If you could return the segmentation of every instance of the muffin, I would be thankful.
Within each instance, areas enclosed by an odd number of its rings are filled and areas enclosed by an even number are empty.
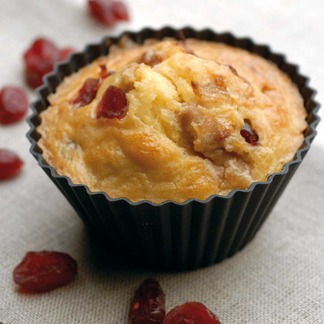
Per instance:
[[[304,94],[305,79],[294,71],[293,75],[284,73],[286,65],[281,56],[273,55],[276,60],[282,60],[279,67],[268,59],[272,54],[264,47],[253,47],[249,40],[237,40],[229,34],[215,34],[210,31],[196,32],[190,29],[179,31],[166,28],[159,31],[146,30],[112,39],[106,39],[101,45],[88,47],[84,53],[74,55],[69,62],[56,67],[56,73],[47,78],[47,84],[38,91],[44,99],[35,103],[35,112],[30,121],[32,129],[29,136],[33,144],[32,152],[44,169],[69,200],[91,230],[123,251],[160,267],[183,269],[210,265],[232,255],[252,239],[282,192],[309,147],[309,140],[313,138],[317,117],[313,114],[316,104],[308,102],[313,92]],[[266,49],[266,59],[253,53]]]

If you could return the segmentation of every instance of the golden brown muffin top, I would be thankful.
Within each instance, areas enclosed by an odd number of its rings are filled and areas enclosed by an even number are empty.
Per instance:
[[[265,181],[271,173],[280,171],[285,163],[291,160],[303,141],[303,132],[306,126],[303,101],[297,89],[290,79],[273,64],[249,52],[222,44],[193,40],[182,42],[170,40],[159,42],[148,42],[144,45],[116,46],[108,56],[100,58],[66,79],[49,98],[50,106],[41,115],[42,121],[38,130],[42,136],[39,143],[46,161],[55,168],[58,173],[70,177],[74,183],[85,184],[93,191],[102,191],[114,198],[125,197],[133,201],[147,200],[158,203],[168,200],[182,202],[190,198],[205,199],[214,194],[227,195],[232,189],[247,189],[254,181]],[[125,100],[124,113],[117,118],[100,113],[109,105],[109,92],[116,101]],[[93,99],[85,105],[77,103],[83,88],[88,79],[95,80],[97,90]],[[114,90],[119,94],[114,97]]]

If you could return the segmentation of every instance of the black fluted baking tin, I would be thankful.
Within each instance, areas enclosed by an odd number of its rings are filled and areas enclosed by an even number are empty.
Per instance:
[[[209,29],[197,31],[189,27],[178,29],[166,27],[158,30],[146,28],[138,32],[125,32],[119,37],[107,37],[101,43],[87,46],[83,52],[72,55],[68,61],[55,66],[54,72],[44,77],[44,84],[37,89],[37,100],[32,105],[33,112],[28,121],[30,128],[27,136],[31,144],[31,152],[42,168],[75,209],[91,233],[100,238],[101,246],[110,251],[112,246],[128,258],[132,257],[143,264],[163,269],[183,270],[209,266],[233,255],[251,241],[273,208],[309,149],[310,145],[316,134],[315,128],[319,121],[317,113],[319,106],[314,99],[315,91],[308,86],[308,78],[300,74],[298,66],[288,63],[284,55],[273,53],[267,45],[256,45],[250,38],[237,38],[230,33],[217,33]],[[125,36],[140,44],[149,38],[161,39],[165,37],[172,37],[177,39],[192,38],[221,42],[253,52],[275,63],[282,71],[286,72],[298,87],[308,113],[307,119],[308,125],[303,143],[292,161],[286,164],[281,172],[271,174],[266,182],[255,182],[246,190],[234,190],[226,196],[214,195],[205,200],[191,199],[183,203],[168,201],[158,204],[147,201],[134,203],[125,198],[114,199],[102,192],[91,192],[86,185],[73,183],[68,177],[60,175],[43,159],[42,152],[37,143],[40,137],[37,128],[41,121],[39,113],[48,107],[47,95],[53,93],[64,77],[70,75],[100,56],[109,54],[109,46],[117,43]]]

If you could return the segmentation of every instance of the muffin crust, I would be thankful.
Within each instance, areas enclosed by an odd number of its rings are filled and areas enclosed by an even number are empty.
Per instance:
[[[41,114],[42,122],[38,129],[41,136],[39,143],[45,159],[59,174],[69,176],[74,183],[86,184],[92,191],[104,191],[112,198],[125,197],[133,201],[147,200],[158,203],[168,200],[182,202],[190,198],[205,199],[214,194],[227,195],[232,189],[247,189],[254,181],[265,181],[270,174],[281,170],[284,164],[291,160],[302,143],[306,114],[300,94],[288,77],[273,64],[249,52],[222,44],[189,39],[184,42],[169,40],[160,42],[150,41],[143,45],[129,44],[125,46],[116,46],[107,57],[102,57],[66,79],[49,98],[50,106]],[[104,94],[111,85],[123,89],[126,95],[128,112],[124,118],[98,118],[97,113],[98,106]],[[100,78],[102,64],[114,73],[101,81],[95,97],[89,104],[78,108],[73,102],[87,78]],[[254,142],[249,139],[254,134]]]

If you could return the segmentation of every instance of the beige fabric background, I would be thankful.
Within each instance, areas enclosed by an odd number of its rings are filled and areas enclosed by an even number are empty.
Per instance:
[[[90,323],[126,323],[129,301],[136,286],[145,278],[153,276],[157,277],[165,289],[168,309],[189,300],[196,300],[204,303],[218,315],[223,324],[262,323],[324,323],[324,124],[319,125],[319,134],[305,160],[274,211],[253,242],[242,252],[221,264],[197,271],[181,273],[149,272],[110,260],[97,253],[90,243],[83,225],[76,214],[29,154],[29,144],[25,137],[28,127],[24,122],[14,126],[0,128],[0,147],[9,147],[19,152],[25,161],[25,167],[22,175],[12,181],[0,182],[0,322],[5,324]],[[323,103],[324,74],[324,2],[320,0],[307,1],[291,0],[258,1],[254,0],[157,1],[145,0],[128,1],[132,17],[131,22],[110,30],[100,26],[88,17],[85,6],[86,0],[0,0],[0,87],[6,84],[23,85],[22,72],[22,52],[36,36],[45,35],[63,46],[71,45],[81,50],[86,43],[99,41],[104,35],[116,34],[125,29],[137,30],[144,26],[159,27],[168,24],[178,27],[189,25],[196,27],[211,27],[219,31],[231,31],[240,36],[251,36],[257,43],[269,43],[274,51],[286,53],[290,61],[300,63],[302,72],[312,77],[311,85],[319,90],[317,100]],[[73,284],[46,294],[34,295],[22,295],[17,293],[11,278],[13,269],[27,251],[43,249],[65,251],[77,259],[79,266],[79,276]],[[28,92],[32,101],[34,93]]]

